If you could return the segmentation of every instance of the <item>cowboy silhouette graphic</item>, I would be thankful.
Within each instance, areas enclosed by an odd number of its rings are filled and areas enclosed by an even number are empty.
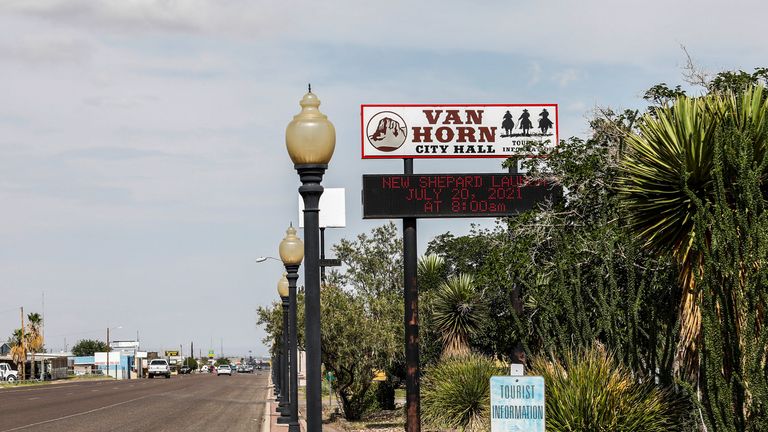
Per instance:
[[[532,123],[530,119],[530,115],[527,109],[524,109],[523,112],[519,118],[520,123],[520,127],[523,131],[523,136],[530,136],[529,131],[532,127]]]
[[[505,115],[503,117],[502,128],[505,130],[505,134],[502,135],[502,137],[511,137],[512,135],[512,131],[514,127],[513,117],[509,111],[506,111]]]
[[[540,118],[538,124],[539,122],[539,130],[540,128],[542,134],[546,134],[549,128],[553,127],[553,123],[552,122],[549,118],[549,114],[546,108],[538,115],[542,118]]]

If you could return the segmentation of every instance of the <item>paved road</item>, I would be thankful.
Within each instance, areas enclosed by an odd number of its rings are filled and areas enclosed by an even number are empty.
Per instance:
[[[59,432],[98,432],[115,431],[126,432],[225,431],[230,432],[261,431],[268,373],[227,376],[199,375],[174,376],[170,379],[82,382],[76,382],[38,387],[0,390],[0,432],[20,431]]]

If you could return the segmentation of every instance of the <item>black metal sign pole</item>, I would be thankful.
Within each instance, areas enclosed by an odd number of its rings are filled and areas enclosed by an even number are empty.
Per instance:
[[[403,221],[403,249],[404,271],[404,297],[405,311],[404,315],[405,339],[406,387],[407,416],[406,427],[406,432],[420,432],[420,376],[418,302],[419,295],[417,281],[417,219],[413,217],[405,217]],[[413,159],[404,159],[404,175],[413,174]]]
[[[512,304],[518,319],[522,320],[524,311],[521,288],[521,284],[517,283],[514,283],[512,293]],[[524,349],[521,340],[518,340],[513,350],[511,358],[514,363],[523,364],[527,363]],[[509,174],[519,174],[518,166],[519,160],[516,158],[512,158],[512,162],[509,166]],[[508,220],[508,227],[511,222],[511,217]]]

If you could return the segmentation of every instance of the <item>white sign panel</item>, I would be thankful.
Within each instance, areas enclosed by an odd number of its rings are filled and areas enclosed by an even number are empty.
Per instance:
[[[453,104],[449,105],[361,105],[361,124],[362,158],[505,158],[518,155],[527,155],[526,146],[533,143],[553,146],[558,143],[558,104],[474,104],[466,105]]]
[[[346,226],[345,213],[345,188],[326,188],[321,196],[319,204],[320,211],[319,214],[319,228],[342,228]],[[299,207],[299,227],[303,229],[304,225],[303,211],[304,207],[303,200],[301,196],[298,197]]]
[[[117,351],[114,351],[109,353],[103,352],[98,352],[94,353],[94,365],[120,365],[121,352]]]
[[[495,376],[490,379],[491,395],[491,432],[545,432],[545,383],[543,377],[537,376]]]

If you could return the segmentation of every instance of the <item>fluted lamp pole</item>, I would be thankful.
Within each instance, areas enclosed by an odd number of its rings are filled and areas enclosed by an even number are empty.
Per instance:
[[[306,359],[306,419],[308,432],[318,432],[322,430],[321,367],[320,297],[319,238],[319,201],[323,191],[322,178],[332,157],[335,146],[335,127],[319,110],[320,100],[310,89],[300,102],[301,110],[286,127],[286,147],[302,184],[298,189],[304,201],[305,277],[305,337]]]
[[[290,360],[289,377],[288,381],[290,405],[289,412],[288,432],[301,432],[298,420],[298,368],[299,362],[297,348],[297,309],[296,290],[299,268],[304,257],[304,245],[302,241],[296,234],[296,230],[291,224],[286,232],[286,237],[280,242],[279,253],[287,272],[289,307],[289,327],[288,353]]]
[[[290,361],[288,353],[288,343],[290,330],[289,327],[289,317],[290,311],[288,281],[284,272],[277,285],[279,295],[282,302],[282,319],[283,327],[281,356],[279,378],[280,383],[279,402],[276,411],[280,412],[281,416],[276,421],[281,424],[287,424],[289,418],[290,406],[293,401],[290,399],[289,392],[288,373],[290,366]]]

